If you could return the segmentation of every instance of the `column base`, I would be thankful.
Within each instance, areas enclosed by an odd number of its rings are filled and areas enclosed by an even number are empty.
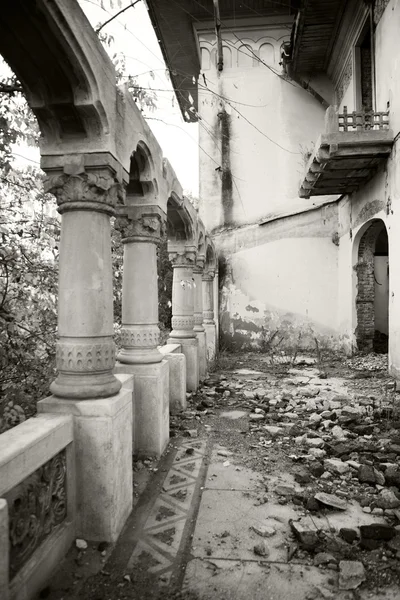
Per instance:
[[[133,415],[132,431],[133,445],[133,453],[139,455],[160,457],[164,451],[169,441],[169,367],[166,359],[159,363],[128,365],[120,363],[116,363],[115,373],[126,373],[134,376]]]
[[[77,514],[77,537],[95,541],[116,541],[132,509],[132,389],[124,387],[118,394],[111,398],[74,401],[51,396],[37,403],[38,412],[72,414],[74,419],[74,435],[76,470]]]
[[[117,394],[121,388],[121,383],[115,377],[112,372],[96,374],[78,373],[64,373],[60,372],[55,380],[50,386],[50,390],[53,395],[59,398],[68,398],[74,400],[94,399],[111,397]]]
[[[166,345],[163,354],[169,365],[169,391],[170,413],[175,414],[186,409],[187,405],[186,394],[186,359],[184,354],[180,352],[169,352],[166,350],[172,346],[170,345]],[[163,352],[163,346],[160,351]],[[179,345],[174,345],[179,348]]]
[[[196,334],[198,340],[199,358],[199,379],[201,383],[205,380],[207,373],[207,365],[206,342],[206,334],[204,330],[202,331],[197,331]]]
[[[186,359],[186,387],[187,391],[197,391],[199,384],[199,352],[198,345],[199,343],[197,338],[180,338],[170,337],[167,342],[173,344],[181,343],[182,351]]]
[[[153,364],[161,362],[164,358],[157,348],[145,349],[136,349],[122,348],[117,357],[117,361],[124,364]]]
[[[203,323],[205,329],[206,337],[206,354],[208,362],[214,361],[216,357],[216,348],[217,342],[216,327],[215,323]]]

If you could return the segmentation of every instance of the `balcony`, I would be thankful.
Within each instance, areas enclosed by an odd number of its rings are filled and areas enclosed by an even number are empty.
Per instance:
[[[393,133],[389,128],[389,112],[356,112],[348,113],[345,106],[342,113],[337,113],[333,107],[329,107],[326,112],[325,121],[325,132],[321,135],[307,164],[306,173],[299,192],[300,198],[308,198],[319,195],[337,195],[350,194],[366,183],[375,173],[381,164],[385,162],[390,154],[394,139]]]

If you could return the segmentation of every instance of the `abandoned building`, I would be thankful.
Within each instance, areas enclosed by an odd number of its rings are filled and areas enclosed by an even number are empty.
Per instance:
[[[76,537],[115,542],[132,510],[131,454],[162,455],[169,441],[169,415],[186,407],[186,393],[196,391],[218,351],[218,344],[238,350],[269,342],[276,331],[284,331],[282,350],[293,345],[312,350],[316,343],[351,354],[356,350],[388,352],[390,374],[400,376],[400,275],[397,268],[397,241],[400,237],[400,168],[396,153],[400,124],[400,57],[395,45],[400,29],[399,0],[297,0],[282,2],[252,0],[147,0],[148,9],[185,121],[200,124],[200,198],[198,212],[184,196],[176,174],[125,87],[116,85],[114,67],[76,0],[3,0],[0,27],[0,52],[20,81],[41,129],[41,167],[46,175],[46,189],[56,197],[62,220],[58,309],[57,376],[47,397],[38,403],[38,415],[0,436],[0,599],[30,598],[41,586]],[[8,537],[16,489],[45,465],[60,478],[57,484],[68,500],[47,532],[9,568]],[[172,330],[166,346],[159,345],[156,247],[165,229],[168,236],[168,253],[173,267]],[[113,336],[110,216],[114,216],[124,244],[124,273],[122,307],[122,347],[116,356]]]
[[[355,349],[385,349],[388,343],[391,373],[399,369],[396,296],[397,276],[392,265],[389,285],[388,251],[395,254],[397,168],[395,141],[397,110],[397,84],[398,54],[392,50],[392,40],[399,17],[397,3],[356,1],[280,3],[243,2],[232,11],[231,3],[220,0],[217,30],[211,3],[192,1],[183,11],[183,3],[150,0],[150,14],[170,68],[185,119],[199,121],[201,143],[205,150],[200,159],[200,216],[213,237],[220,259],[220,309],[221,341],[236,348],[255,344],[264,333],[287,327],[290,345],[300,338],[302,346],[312,345],[315,336],[350,353]]]

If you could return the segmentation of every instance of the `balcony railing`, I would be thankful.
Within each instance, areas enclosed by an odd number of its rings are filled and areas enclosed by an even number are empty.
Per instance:
[[[347,106],[343,106],[343,113],[339,113],[337,116],[338,120],[338,130],[343,132],[352,131],[365,131],[389,129],[389,111],[384,112],[366,111],[354,111],[349,113],[347,110]]]

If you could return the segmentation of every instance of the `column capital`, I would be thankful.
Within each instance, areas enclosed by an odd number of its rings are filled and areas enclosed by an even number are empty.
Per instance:
[[[194,268],[196,265],[196,258],[197,254],[195,248],[188,247],[184,247],[180,249],[169,250],[168,255],[173,267],[187,267]]]
[[[157,206],[153,205],[143,206],[126,206],[118,208],[115,228],[122,233],[122,243],[137,242],[151,242],[156,244],[160,243],[165,231],[166,214]]]
[[[215,276],[215,271],[211,269],[209,270],[207,270],[203,271],[202,278],[203,281],[207,281],[212,282]]]
[[[85,155],[68,156],[70,162],[65,162],[64,166],[46,170],[47,176],[44,182],[45,191],[53,194],[56,198],[59,212],[78,210],[89,210],[106,213],[110,215],[114,214],[117,203],[123,201],[124,189],[123,184],[118,180],[116,172],[110,165],[94,166],[85,166]]]
[[[203,275],[203,272],[205,263],[205,259],[206,260],[204,255],[198,255],[196,261],[194,268],[194,273]]]

